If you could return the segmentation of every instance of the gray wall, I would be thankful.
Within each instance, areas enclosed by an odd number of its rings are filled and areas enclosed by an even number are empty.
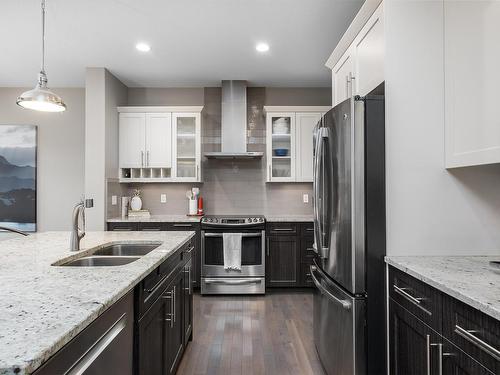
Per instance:
[[[187,210],[187,201],[184,193],[193,186],[198,186],[204,198],[206,212],[212,214],[282,214],[289,215],[312,214],[312,183],[280,183],[266,184],[265,166],[265,157],[260,160],[231,161],[211,160],[203,159],[203,184],[139,184],[129,185],[128,195],[132,193],[133,189],[138,188],[142,190],[144,206],[154,214],[185,214]],[[200,100],[200,89],[129,89],[129,105],[204,105],[202,116],[202,152],[220,150],[221,88],[204,88]],[[265,151],[265,120],[264,105],[329,105],[331,101],[331,90],[327,88],[265,88],[249,87],[247,91],[248,135],[248,151]],[[119,212],[117,207],[108,206],[108,215]],[[309,203],[304,204],[301,197],[306,193],[310,195]],[[160,194],[167,194],[167,203],[160,203]]]
[[[118,114],[115,107],[127,104],[127,87],[104,68],[87,68],[86,75],[86,96],[85,127],[86,137],[89,141],[85,143],[85,197],[94,199],[94,207],[86,211],[87,225],[88,230],[104,230],[107,211],[107,178],[117,178],[118,164]]]
[[[390,0],[384,2],[386,43],[385,66],[386,87],[387,211],[387,252],[392,255],[421,255],[500,254],[500,164],[447,170],[444,165],[444,133],[443,6],[440,1],[400,1]]]
[[[70,226],[72,209],[83,193],[84,181],[84,155],[85,139],[84,126],[85,92],[83,88],[55,88],[54,91],[61,96],[67,105],[67,110],[62,113],[43,113],[20,108],[15,103],[17,96],[29,88],[0,88],[0,124],[9,125],[33,124],[38,126],[37,173],[37,219],[39,231],[56,230],[69,230]]]

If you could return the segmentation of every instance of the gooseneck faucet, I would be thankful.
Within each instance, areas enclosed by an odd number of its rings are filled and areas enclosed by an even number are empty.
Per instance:
[[[81,239],[85,236],[85,226],[86,228],[85,219],[85,208],[93,208],[93,199],[83,199],[74,207],[72,217],[72,230],[70,244],[70,251],[80,251],[80,243]],[[81,220],[81,225],[79,224]]]

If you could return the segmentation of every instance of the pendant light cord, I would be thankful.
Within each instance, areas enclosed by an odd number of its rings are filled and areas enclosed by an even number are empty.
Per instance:
[[[45,18],[46,6],[46,2],[45,0],[41,0],[42,23],[42,48],[41,67],[41,72],[45,73]]]

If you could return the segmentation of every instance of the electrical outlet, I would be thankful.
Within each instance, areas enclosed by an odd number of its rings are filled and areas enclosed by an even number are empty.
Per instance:
[[[303,203],[308,203],[309,201],[309,195],[307,194],[303,194]]]
[[[167,194],[161,194],[160,197],[160,202],[162,203],[166,203],[167,200],[166,195]]]
[[[115,195],[114,194],[111,198],[111,204],[113,205],[117,205],[117,196]]]

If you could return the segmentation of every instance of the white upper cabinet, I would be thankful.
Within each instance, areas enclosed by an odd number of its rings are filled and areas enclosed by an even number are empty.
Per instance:
[[[354,67],[353,48],[349,48],[340,59],[338,63],[337,63],[332,70],[332,101],[334,106],[337,104],[342,102],[348,98],[352,95],[351,84],[354,71]]]
[[[352,49],[354,58],[354,94],[362,96],[366,95],[384,81],[384,52],[385,48],[384,37],[383,5],[380,5],[365,25],[354,41]]]
[[[119,114],[119,178],[121,182],[201,182],[201,111],[203,107],[118,107]]]
[[[200,113],[177,113],[172,115],[173,125],[173,144],[174,166],[172,175],[175,180],[181,182],[196,182],[201,181],[201,173],[200,169],[201,163],[201,134]]]
[[[487,1],[444,1],[445,97],[445,163],[447,168],[461,167],[485,164],[500,163],[500,107],[497,96],[500,82],[500,49],[499,45],[500,27],[500,2],[495,0]]]
[[[376,1],[366,1],[331,55],[326,64],[332,71],[332,105],[334,106],[352,96],[357,95],[365,96],[384,81],[384,62],[385,48],[384,25],[384,11],[383,4]]]
[[[172,117],[171,113],[148,113],[146,116],[146,147],[145,166],[150,167],[159,167],[170,168],[172,164],[172,151],[171,147],[172,141]]]
[[[146,130],[146,115],[143,113],[120,113],[119,118],[119,163],[121,168],[140,168],[144,167]]]
[[[267,139],[266,137],[267,154],[268,182],[291,182],[295,181],[295,165],[296,155],[295,144],[296,140],[295,131],[295,113],[283,112],[267,113]]]
[[[295,114],[296,132],[298,141],[296,147],[298,157],[296,163],[296,180],[299,181],[309,182],[313,181],[313,134],[314,128],[321,118],[322,113],[312,112],[303,112]]]
[[[330,107],[322,106],[265,106],[267,130],[266,140],[267,172],[267,182],[313,182],[313,132],[314,128],[324,113],[330,109]]]

